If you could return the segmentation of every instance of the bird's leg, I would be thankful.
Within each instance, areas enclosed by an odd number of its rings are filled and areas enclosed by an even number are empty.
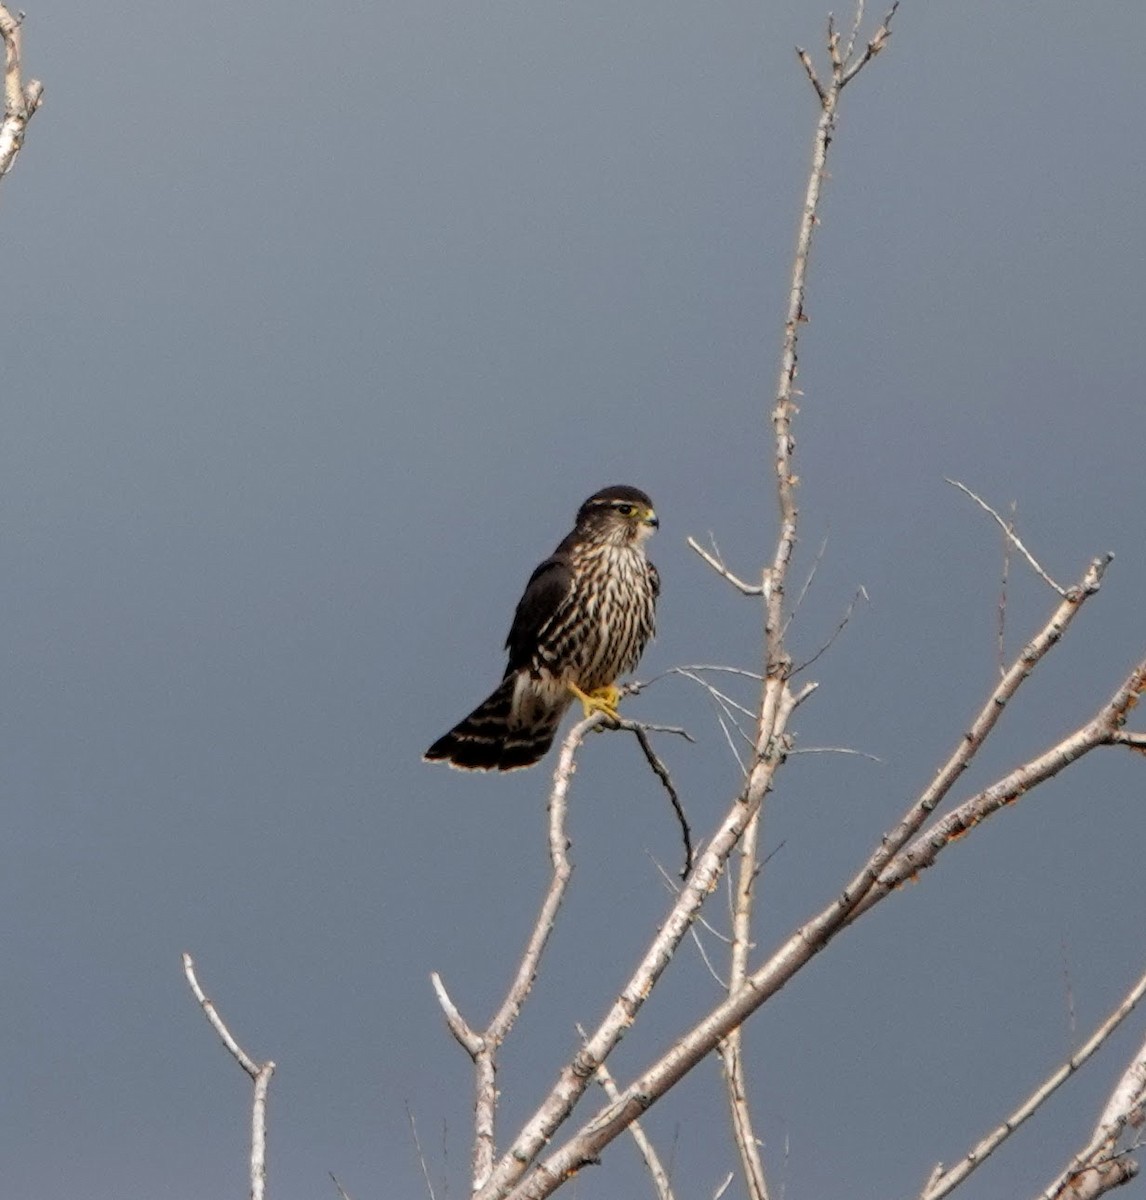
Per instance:
[[[613,720],[619,720],[618,706],[622,696],[621,690],[614,685],[608,685],[595,689],[588,694],[571,682],[567,682],[567,688],[581,702],[585,718],[589,717],[595,712],[599,712]]]

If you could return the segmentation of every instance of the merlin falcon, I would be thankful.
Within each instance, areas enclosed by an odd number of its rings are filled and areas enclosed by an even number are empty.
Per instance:
[[[637,488],[621,485],[603,489],[586,500],[577,513],[574,529],[534,571],[519,602],[506,643],[508,662],[501,684],[484,702],[427,750],[426,761],[445,761],[459,769],[508,771],[536,764],[549,749],[562,717],[575,698],[582,703],[586,717],[597,710],[615,719],[621,694],[615,681],[634,668],[655,630],[655,605],[659,590],[659,573],[646,556],[644,543],[660,525],[649,496]]]

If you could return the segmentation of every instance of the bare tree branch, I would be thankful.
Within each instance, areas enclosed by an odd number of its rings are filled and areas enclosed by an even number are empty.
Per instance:
[[[873,57],[884,49],[891,35],[890,25],[899,5],[899,0],[894,0],[878,29],[868,43],[862,55],[848,64],[846,60],[842,65],[839,85],[841,89],[853,79]],[[849,43],[847,58],[851,59],[852,44]]]
[[[1097,746],[1110,743],[1146,683],[1146,660],[1142,661],[1095,718],[1045,753],[955,809],[953,827],[944,823],[900,853],[910,835],[906,830],[917,828],[961,772],[950,764],[969,761],[958,751],[923,795],[896,829],[886,835],[861,872],[826,909],[797,930],[762,966],[746,978],[745,984],[674,1043],[671,1049],[624,1090],[620,1100],[599,1113],[546,1159],[512,1195],[513,1200],[544,1200],[566,1176],[597,1157],[602,1149],[719,1044],[724,1037],[781,988],[841,931],[933,860],[940,850],[990,815]],[[978,746],[993,726],[1001,706],[995,699],[1002,694],[1012,694],[1034,665],[1058,639],[1080,604],[1097,588],[1106,560],[1092,562],[1082,585],[1071,590],[1052,619],[999,684],[965,742]]]
[[[820,105],[789,290],[779,374],[771,418],[779,528],[774,551],[759,584],[747,582],[729,571],[714,540],[710,551],[688,538],[689,547],[743,594],[761,597],[764,614],[764,656],[759,708],[753,713],[700,678],[701,667],[676,670],[706,687],[718,708],[718,719],[736,754],[725,716],[750,744],[742,788],[675,896],[666,918],[604,1019],[560,1070],[556,1082],[496,1162],[493,1133],[495,1052],[527,995],[557,907],[546,917],[546,904],[507,1000],[485,1035],[470,1030],[434,976],[447,1021],[478,1066],[473,1200],[543,1200],[586,1165],[716,1048],[724,1061],[733,1125],[750,1200],[768,1200],[760,1143],[753,1131],[744,1072],[741,1025],[846,927],[936,860],[945,848],[999,810],[1099,746],[1120,745],[1146,752],[1146,735],[1122,728],[1146,683],[1145,659],[1097,714],[1066,737],[932,822],[936,811],[993,732],[1007,703],[1067,630],[1085,601],[1100,588],[1111,555],[1094,559],[1075,586],[1065,591],[1042,569],[1006,521],[962,484],[954,483],[996,519],[1008,540],[1061,598],[1048,620],[1007,668],[943,765],[833,901],[794,932],[753,972],[749,967],[754,887],[764,800],[792,746],[789,718],[816,685],[794,692],[786,633],[794,612],[786,601],[787,578],[799,536],[793,426],[797,409],[798,352],[812,245],[842,89],[887,45],[897,1],[866,45],[858,50],[865,4],[858,0],[850,32],[845,39],[829,18],[826,50],[831,68],[820,74],[806,51],[797,51]],[[700,912],[739,845],[728,994],[625,1088],[616,1086],[605,1060],[632,1024]],[[1114,1145],[1127,1123],[1141,1119],[1146,1078],[1146,1047],[1140,1068],[1132,1063],[1115,1118],[1101,1121],[1090,1148],[1076,1157],[1053,1194],[1098,1194],[1138,1170]],[[934,1171],[924,1200],[945,1196],[1109,1036],[1110,1022],[951,1172]],[[595,1077],[603,1083],[610,1101],[561,1144],[553,1140]],[[592,719],[573,732],[599,726],[631,730],[680,811],[668,773],[652,751],[643,724]],[[563,769],[559,764],[551,797],[551,821]],[[1002,645],[1006,582],[1004,578],[999,640]],[[568,739],[569,755],[564,787],[574,766]],[[737,711],[754,722],[741,728]]]
[[[849,603],[842,617],[826,642],[810,657],[792,670],[792,675],[798,674],[812,665],[824,654],[828,651],[849,623],[856,604],[861,600],[871,602],[866,589],[861,585]]]
[[[1091,1057],[1130,1013],[1146,993],[1146,974],[1142,975],[1117,1008],[1073,1055],[1054,1072],[1000,1125],[977,1143],[957,1165],[947,1170],[937,1166],[918,1200],[940,1200],[956,1188],[976,1169],[1070,1077]],[[1100,1129],[1108,1123],[1105,1112],[1099,1123]]]
[[[995,783],[964,801],[889,861],[846,919],[850,922],[866,912],[885,895],[933,864],[943,850],[996,812],[1019,798],[1099,746],[1116,744],[1121,725],[1146,685],[1146,662],[1145,658],[1133,670],[1121,686],[1094,718],[1044,752],[1020,766]]]
[[[785,622],[783,631],[785,635],[796,616],[813,582],[825,553],[829,537],[825,535],[822,541],[802,586]]]
[[[874,763],[883,764],[884,760],[875,755],[868,752],[849,747],[817,746],[792,747],[789,751],[789,756],[816,754],[836,754],[861,757]]]
[[[633,733],[650,767],[661,783],[668,795],[681,830],[684,853],[684,864],[680,878],[685,879],[692,870],[693,860],[693,848],[690,828],[677,792],[667,768],[652,747],[648,737],[648,731],[651,727],[642,723],[625,720],[617,722],[619,728]],[[680,734],[690,741],[694,740],[682,729],[663,730]]]
[[[23,143],[27,124],[42,103],[43,85],[34,79],[23,85],[21,56],[22,46],[21,28],[23,13],[13,16],[5,4],[0,3],[0,33],[5,47],[4,116],[0,126],[0,181],[13,165]]]
[[[1011,537],[1014,531],[1016,516],[1017,502],[1012,501],[1010,518],[1004,531],[1003,546],[1003,558],[999,599],[997,609],[997,642],[998,666],[1000,677],[1005,673],[1005,639],[1008,585],[1012,544]]]
[[[629,1130],[651,1176],[658,1200],[674,1200],[670,1179],[653,1145],[640,1122],[634,1122]],[[619,1093],[616,1083],[605,1064],[601,1064],[596,1070],[596,1080],[610,1099],[615,1099]],[[576,1027],[578,1035],[584,1040],[586,1036],[584,1029],[579,1023]]]
[[[229,1031],[211,1000],[207,997],[199,983],[191,955],[185,952],[182,957],[185,976],[193,994],[200,1005],[207,1019],[229,1052],[252,1080],[254,1085],[251,1122],[251,1147],[249,1164],[250,1192],[251,1200],[264,1200],[266,1184],[266,1115],[269,1084],[275,1069],[275,1062],[269,1061],[259,1064],[246,1053]]]
[[[1066,592],[1041,566],[1014,532],[1013,523],[1006,522],[997,511],[964,484],[956,480],[945,477],[945,481],[966,494],[998,523],[1008,541],[1024,556],[1031,567],[1041,578],[1061,596],[1065,596]]]
[[[655,1092],[628,1090],[602,1120],[596,1119],[568,1144],[536,1167],[524,1184],[517,1183],[584,1092],[586,1082],[632,1022],[726,864],[728,856],[758,812],[788,749],[787,721],[797,705],[815,689],[813,683],[797,694],[788,687],[792,663],[784,642],[786,577],[797,540],[798,517],[793,433],[800,326],[806,321],[804,303],[809,262],[840,90],[887,41],[889,15],[861,58],[850,63],[839,58],[835,32],[828,33],[833,72],[831,88],[821,86],[806,56],[800,55],[822,103],[794,256],[775,404],[772,411],[776,489],[780,524],[774,555],[764,574],[759,592],[730,574],[717,553],[712,556],[693,541],[692,548],[744,593],[762,595],[765,608],[765,676],[756,724],[756,738],[744,788],[706,848],[657,936],[603,1023],[561,1073],[557,1083],[495,1168],[477,1200],[501,1200],[513,1190],[514,1197],[543,1200],[573,1171],[590,1160],[654,1099],[700,1060],[672,1049],[669,1056],[685,1067],[664,1073]],[[703,1053],[707,1053],[740,1022],[734,1021],[721,1028]],[[740,1003],[748,993],[747,986],[736,994]]]
[[[1091,1140],[1071,1161],[1066,1168],[1040,1196],[1038,1200],[1055,1200],[1062,1195],[1072,1200],[1091,1200],[1135,1177],[1139,1169],[1138,1163],[1116,1149],[1116,1143],[1128,1125],[1141,1126],[1146,1118],[1146,1041],[1139,1048],[1119,1080],[1100,1116]]]
[[[782,680],[772,685],[775,700],[762,717],[759,754],[742,791],[699,857],[668,915],[605,1018],[569,1063],[561,1069],[557,1082],[496,1165],[485,1187],[478,1194],[481,1200],[507,1196],[583,1094],[594,1073],[633,1022],[720,875],[727,860],[747,824],[760,805],[783,758],[783,739],[788,719],[805,692],[793,694]],[[538,1166],[552,1184],[539,1194],[547,1195],[559,1182]]]
[[[553,778],[548,807],[548,841],[553,873],[540,910],[514,978],[503,1001],[484,1033],[477,1033],[463,1020],[436,972],[430,977],[450,1030],[472,1058],[475,1068],[475,1133],[472,1176],[474,1193],[486,1185],[491,1172],[496,1149],[495,1128],[497,1099],[496,1074],[498,1049],[512,1028],[533,985],[542,954],[552,932],[573,869],[567,853],[570,844],[565,828],[568,792],[575,769],[575,756],[588,732],[607,721],[599,712],[573,726],[564,740]]]
[[[769,1200],[759,1140],[754,1131],[745,1083],[742,1029],[737,1027],[720,1043],[719,1054],[724,1068],[725,1080],[733,1131],[749,1200]],[[759,811],[745,831],[739,847],[738,870],[734,893],[732,920],[733,937],[730,952],[730,970],[727,990],[731,996],[743,987],[747,974],[749,952],[752,948],[751,927],[755,882],[759,872],[758,851],[760,816]]]
[[[735,1178],[734,1172],[729,1172],[713,1194],[712,1200],[720,1200]]]
[[[329,1172],[330,1177],[336,1188],[339,1194],[340,1200],[351,1200],[351,1198],[333,1172]]]
[[[758,584],[749,584],[736,577],[725,565],[713,538],[713,552],[706,551],[694,538],[688,537],[687,544],[719,574],[745,595],[755,596],[763,594],[763,587]]]
[[[1092,561],[1078,584],[1070,590],[1043,627],[1012,662],[947,760],[940,768],[931,784],[921,792],[895,828],[886,835],[859,875],[852,881],[840,902],[850,911],[857,906],[891,861],[918,832],[974,758],[1000,719],[1005,707],[1042,659],[1059,641],[1087,599],[1097,592],[1112,556],[1106,555]]]

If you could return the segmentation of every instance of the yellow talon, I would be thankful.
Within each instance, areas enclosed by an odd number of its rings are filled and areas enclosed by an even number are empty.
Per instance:
[[[593,713],[598,712],[613,720],[620,720],[618,707],[622,696],[621,690],[613,685],[607,685],[596,689],[588,694],[572,683],[567,683],[568,690],[581,702],[585,718],[589,718]]]

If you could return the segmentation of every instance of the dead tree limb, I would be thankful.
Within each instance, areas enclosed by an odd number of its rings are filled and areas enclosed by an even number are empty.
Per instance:
[[[259,1064],[247,1054],[230,1032],[211,1000],[205,994],[197,978],[191,954],[183,953],[184,973],[193,994],[200,1005],[207,1019],[229,1052],[251,1079],[254,1085],[251,1120],[251,1146],[249,1166],[251,1200],[265,1200],[266,1180],[267,1104],[269,1085],[276,1066],[272,1060]]]
[[[0,2],[0,32],[5,48],[4,115],[0,127],[0,181],[6,175],[13,165],[23,144],[27,124],[42,103],[43,86],[39,80],[33,79],[24,85],[22,78],[22,30],[23,12],[13,16],[4,4]]]

